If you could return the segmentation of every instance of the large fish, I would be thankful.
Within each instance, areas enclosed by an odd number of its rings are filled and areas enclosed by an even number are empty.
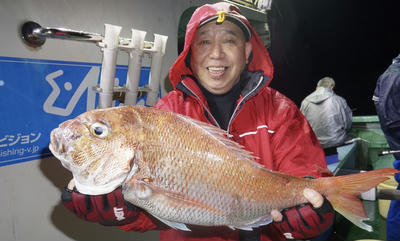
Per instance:
[[[222,225],[246,230],[272,222],[270,211],[294,206],[306,202],[303,193],[303,188],[312,188],[325,196],[337,211],[361,228],[372,231],[371,227],[363,222],[367,217],[358,195],[370,189],[398,171],[394,169],[383,169],[357,174],[335,177],[312,179],[301,178],[267,170],[253,160],[252,155],[236,143],[225,137],[225,132],[212,126],[172,112],[139,106],[127,106],[95,110],[84,113],[74,119],[66,121],[51,132],[50,151],[61,161],[63,166],[72,172],[76,187],[82,193],[94,195],[109,193],[121,185],[126,200],[142,208],[165,223],[177,229],[188,230],[185,224],[192,224],[208,226],[218,226]]]

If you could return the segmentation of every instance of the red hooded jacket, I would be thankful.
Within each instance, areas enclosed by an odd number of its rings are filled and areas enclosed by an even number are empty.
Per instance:
[[[269,88],[268,83],[272,80],[273,68],[269,54],[260,38],[244,16],[240,14],[236,6],[226,3],[218,3],[211,5],[204,5],[195,11],[187,26],[184,49],[170,70],[169,76],[174,89],[161,99],[154,107],[168,110],[188,116],[211,124],[218,125],[210,112],[206,99],[196,83],[191,70],[185,61],[190,49],[194,36],[199,24],[204,20],[217,15],[217,11],[224,11],[237,17],[247,24],[252,33],[250,40],[252,47],[252,57],[248,65],[247,84],[241,93],[235,110],[228,126],[227,131],[232,137],[236,141],[257,157],[257,161],[269,169],[297,176],[311,175],[319,178],[322,174],[319,167],[326,168],[326,163],[323,151],[315,135],[304,117],[294,103],[276,90]],[[172,240],[177,241],[219,241],[238,240],[238,232],[225,227],[191,227],[191,232],[169,229],[160,231],[160,241],[167,241]],[[146,231],[158,227],[142,212],[137,221],[131,224],[119,227],[125,230]],[[272,225],[262,226],[262,240],[286,240],[282,234]]]

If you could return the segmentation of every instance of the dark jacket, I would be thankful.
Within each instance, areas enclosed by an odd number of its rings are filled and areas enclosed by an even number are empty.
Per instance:
[[[373,100],[375,104],[377,113],[379,117],[380,123],[391,150],[400,150],[400,55],[394,59],[392,64],[387,69],[378,79],[375,91],[373,96]],[[389,210],[387,216],[387,234],[386,236],[387,240],[400,240],[400,234],[398,230],[400,230],[400,201],[396,200],[391,201]],[[394,162],[394,167],[400,170],[400,153],[393,154],[396,159]],[[400,176],[398,173],[395,178],[399,183],[400,179]],[[396,189],[400,190],[400,184]]]
[[[389,145],[392,150],[400,150],[400,55],[393,60],[393,62],[387,69],[378,79],[374,93],[373,98],[378,116],[380,121],[381,127],[384,133]],[[393,154],[397,160],[400,160],[400,153]]]

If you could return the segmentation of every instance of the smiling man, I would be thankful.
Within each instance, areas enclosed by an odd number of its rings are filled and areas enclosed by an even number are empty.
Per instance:
[[[324,153],[316,137],[307,121],[293,102],[283,95],[268,86],[272,78],[273,68],[268,52],[260,38],[236,6],[225,2],[215,4],[201,6],[194,13],[187,26],[184,49],[171,68],[169,76],[174,89],[161,99],[154,107],[169,110],[219,127],[225,130],[227,135],[255,156],[255,160],[268,169],[302,177],[307,176],[322,177],[321,169],[326,168]],[[270,240],[305,239],[318,236],[331,226],[334,213],[329,202],[318,193],[310,189],[305,189],[304,196],[311,203],[281,211],[275,210],[266,216],[264,222],[254,224],[254,231],[234,230],[224,227],[190,227],[191,232],[161,226],[145,212],[124,204],[121,191],[117,190],[100,198],[78,194],[73,191],[65,192],[64,203],[80,217],[107,225],[118,225],[123,229],[129,231],[145,231],[160,228],[160,240],[189,241],[203,241]],[[121,221],[114,219],[109,210],[118,207],[124,214],[125,219]],[[100,205],[104,200],[108,201],[105,209]],[[96,206],[96,209],[86,208],[88,203],[90,207]]]
[[[258,157],[256,160],[269,169],[299,176],[311,175],[317,177],[322,175],[315,167],[326,167],[324,155],[316,138],[307,122],[294,103],[278,92],[267,86],[272,78],[273,68],[268,52],[257,34],[236,6],[226,3],[218,3],[211,5],[205,5],[197,9],[188,23],[184,49],[170,70],[170,77],[174,90],[160,100],[155,107],[170,110],[217,126],[227,131],[227,135]],[[177,240],[199,240],[198,237],[203,237],[207,240],[267,240],[304,239],[320,235],[332,224],[333,212],[328,201],[311,189],[306,195],[312,205],[306,205],[305,209],[297,207],[280,213],[277,209],[271,213],[274,221],[272,225],[263,226],[253,231],[232,231],[221,228],[202,229],[197,233],[195,228],[190,234],[175,230],[162,231],[162,236]]]

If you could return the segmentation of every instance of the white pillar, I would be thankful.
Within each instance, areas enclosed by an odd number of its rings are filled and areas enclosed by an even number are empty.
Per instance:
[[[128,69],[126,85],[126,90],[124,104],[127,105],[135,105],[137,100],[139,81],[140,81],[140,77],[142,62],[144,44],[144,40],[146,33],[145,31],[141,31],[132,29],[132,37],[131,42],[129,47],[130,51],[128,52],[129,56]]]
[[[103,53],[102,68],[101,73],[100,82],[99,103],[98,108],[106,108],[112,106],[112,100],[114,88],[114,82],[118,51],[119,41],[119,37],[122,27],[108,24],[105,24],[105,34],[104,39],[102,43]]]
[[[152,61],[149,80],[149,84],[150,92],[147,94],[146,105],[152,106],[153,105],[157,102],[161,78],[161,73],[162,61],[163,57],[165,54],[166,43],[168,38],[168,36],[161,35],[157,34],[154,34],[154,45],[153,50],[155,51],[152,55]]]

